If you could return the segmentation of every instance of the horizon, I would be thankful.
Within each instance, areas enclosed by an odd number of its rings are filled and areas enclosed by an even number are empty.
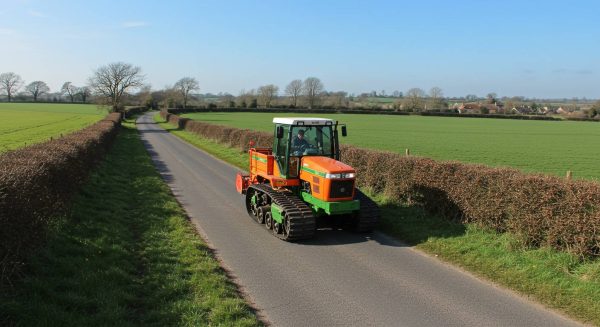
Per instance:
[[[181,1],[167,5],[148,4],[144,1],[88,3],[53,1],[8,1],[0,10],[0,41],[8,51],[0,51],[0,73],[15,72],[27,83],[37,80],[45,81],[53,92],[59,91],[64,82],[69,81],[78,86],[84,85],[95,69],[112,62],[122,61],[140,67],[154,90],[161,89],[186,76],[197,78],[203,94],[225,92],[233,95],[268,84],[278,85],[280,94],[291,80],[319,77],[328,91],[344,91],[355,94],[384,91],[388,94],[417,87],[427,91],[433,87],[440,87],[448,99],[474,94],[482,98],[492,91],[500,97],[522,96],[532,99],[600,99],[600,64],[594,55],[600,51],[600,25],[594,17],[600,5],[592,1],[577,1],[567,4],[557,1],[523,3],[515,1],[467,1],[400,4],[391,1],[322,3],[317,1],[289,4],[272,1],[253,3],[240,1],[208,2]]]

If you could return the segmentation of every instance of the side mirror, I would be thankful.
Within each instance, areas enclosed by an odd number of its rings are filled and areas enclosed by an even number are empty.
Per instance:
[[[346,137],[347,135],[347,130],[345,125],[343,126],[341,126],[341,132],[343,137]]]
[[[282,126],[278,126],[276,129],[276,137],[279,139],[283,138],[284,132],[284,130]]]

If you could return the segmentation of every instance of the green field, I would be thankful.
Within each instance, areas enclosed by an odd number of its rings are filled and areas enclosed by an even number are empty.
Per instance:
[[[597,163],[600,156],[600,124],[594,122],[538,121],[408,116],[337,114],[311,114],[319,117],[332,118],[348,125],[348,136],[340,142],[364,147],[404,153],[406,148],[410,149],[411,154],[442,160],[453,160],[497,166],[509,166],[530,172],[540,172],[564,176],[567,170],[572,170],[574,178],[600,179],[600,170]],[[267,131],[272,131],[272,116],[308,116],[298,114],[243,113],[193,113],[182,116],[216,124]]]
[[[419,207],[391,201],[380,195],[372,195],[382,210],[382,214],[378,229],[436,257],[459,266],[489,280],[517,291],[550,307],[555,308],[574,318],[600,326],[600,260],[581,260],[575,256],[547,248],[528,248],[519,244],[519,240],[511,233],[500,233],[479,227],[475,224],[461,224],[428,214]],[[169,132],[225,161],[243,169],[247,169],[248,155],[240,151],[201,137],[165,122],[157,115],[153,118]]]
[[[22,103],[0,103],[0,153],[28,145],[45,141],[52,137],[57,137],[83,128],[101,119],[106,115],[106,111],[100,111],[96,105],[74,104],[44,104]]]

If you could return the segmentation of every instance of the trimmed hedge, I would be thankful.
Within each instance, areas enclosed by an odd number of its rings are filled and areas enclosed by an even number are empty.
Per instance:
[[[396,111],[389,109],[317,109],[295,108],[188,108],[186,109],[168,109],[168,112],[175,114],[203,112],[240,112],[273,113],[299,113],[306,114],[310,113],[333,114],[339,113],[348,114],[373,114],[396,115],[409,115],[409,112]]]
[[[437,161],[431,159],[358,148],[353,146],[343,145],[341,160],[358,170],[357,184],[374,192],[383,194],[392,200],[420,205],[430,212],[451,220],[463,223],[472,223],[502,232],[510,232],[518,236],[524,245],[538,247],[547,246],[588,258],[600,256],[600,183],[588,181],[574,181],[538,174],[526,174],[515,169],[490,167],[465,163]],[[161,117],[180,128],[240,150],[247,150],[249,141],[254,140],[259,146],[272,146],[273,134],[216,125],[182,118],[163,110]]]
[[[499,114],[466,114],[452,113],[430,112],[422,112],[416,114],[423,116],[432,116],[447,117],[470,118],[485,118],[502,119],[525,120],[532,120],[555,121],[561,121],[564,119],[549,116],[535,115],[507,114],[509,115]]]
[[[419,112],[412,112],[398,111],[391,109],[316,109],[294,108],[188,108],[186,109],[168,109],[168,113],[177,114],[203,112],[240,112],[273,113],[291,113],[310,114],[314,113],[329,114],[354,114],[399,115],[434,116],[443,117],[472,118],[512,119],[513,120],[533,120],[556,121],[564,121],[564,119],[548,116],[539,115],[503,114],[462,114],[450,112],[437,112],[433,111]],[[568,118],[565,120],[582,121],[600,121],[596,119],[580,118]]]
[[[54,217],[65,213],[72,196],[88,175],[90,170],[104,155],[118,131],[121,115],[117,113],[107,115],[105,119],[81,130],[53,140],[12,151],[0,155],[0,286],[9,282],[22,265],[23,260],[29,251],[37,246],[43,238],[44,234]]]

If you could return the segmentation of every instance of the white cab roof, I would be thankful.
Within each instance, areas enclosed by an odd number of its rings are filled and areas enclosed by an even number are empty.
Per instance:
[[[289,117],[281,118],[275,117],[273,119],[273,123],[291,125],[332,125],[334,120],[323,118],[318,118],[296,117]]]

